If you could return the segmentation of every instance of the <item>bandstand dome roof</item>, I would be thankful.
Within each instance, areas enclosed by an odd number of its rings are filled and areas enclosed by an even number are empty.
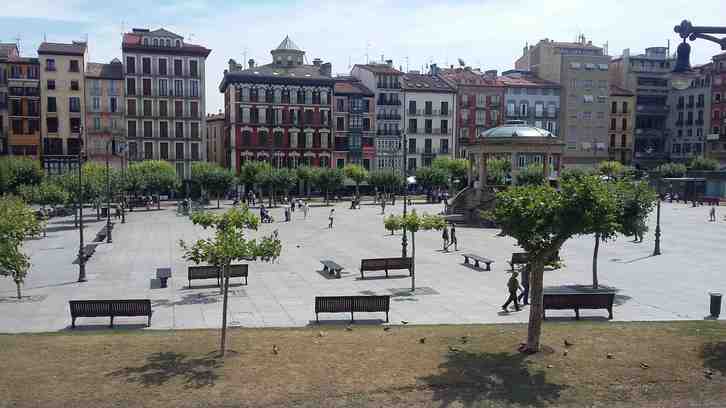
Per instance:
[[[504,124],[504,125],[486,130],[479,136],[482,138],[503,138],[524,137],[555,138],[557,137],[548,130],[524,124]]]

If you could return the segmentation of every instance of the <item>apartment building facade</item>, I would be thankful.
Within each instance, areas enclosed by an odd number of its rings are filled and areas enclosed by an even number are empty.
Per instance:
[[[403,93],[404,108],[403,112],[406,125],[404,130],[406,155],[406,169],[408,174],[413,174],[418,167],[430,167],[434,158],[442,156],[446,157],[454,155],[454,120],[456,109],[456,89],[437,75],[409,73],[401,76],[401,82]]]
[[[50,174],[59,174],[76,167],[78,163],[78,155],[86,142],[83,127],[86,107],[85,100],[85,71],[87,47],[86,42],[75,42],[69,43],[58,43],[42,42],[38,49],[38,55],[42,80],[40,85],[42,160],[45,171]]]
[[[667,143],[672,131],[668,126],[669,107],[668,102],[669,93],[671,89],[670,82],[670,73],[673,67],[673,59],[669,56],[667,47],[651,47],[646,49],[644,54],[631,55],[629,49],[624,50],[621,57],[613,59],[610,65],[611,80],[613,84],[634,92],[636,97],[635,118],[634,163],[638,166],[648,168],[653,167],[667,160],[670,156]]]
[[[85,152],[90,160],[104,163],[107,159],[110,165],[116,168],[120,168],[125,165],[126,157],[126,140],[124,106],[124,80],[123,65],[120,60],[115,59],[108,63],[90,63],[86,64],[85,81],[86,102],[85,133],[86,141]]]
[[[680,90],[674,88],[670,90],[668,101],[669,111],[666,128],[670,131],[667,135],[667,144],[666,149],[672,161],[687,161],[692,158],[704,155],[706,139],[710,129],[711,93],[711,63],[707,65],[693,68],[699,74],[691,81],[691,85],[686,89]]]
[[[337,77],[335,81],[333,111],[333,122],[335,139],[335,146],[333,154],[333,163],[336,168],[341,168],[348,163],[357,164],[370,171],[374,162],[376,151],[375,143],[376,133],[376,117],[375,94],[360,81],[353,77]]]
[[[594,45],[583,36],[576,42],[558,42],[544,38],[533,46],[525,47],[523,54],[515,63],[516,69],[528,70],[540,78],[559,83],[561,87],[560,98],[560,126],[559,135],[566,144],[566,151],[563,160],[565,166],[576,167],[592,167],[609,156],[607,145],[609,137],[607,126],[608,122],[609,67],[610,57],[604,54],[603,49]]]
[[[305,52],[301,49],[287,36],[279,46],[271,51],[272,63],[257,66],[254,60],[249,60],[246,69],[232,59],[218,88],[224,94],[225,106],[225,127],[231,150],[230,168],[239,173],[241,163],[248,161],[268,161],[275,167],[295,168],[300,165],[331,167],[334,145],[332,126],[332,103],[335,82],[331,76],[332,65],[316,58],[311,65],[304,63]]]
[[[487,71],[483,73],[477,69],[473,69],[469,67],[440,69],[434,66],[432,72],[437,74],[446,81],[457,91],[456,100],[455,124],[456,128],[455,149],[456,156],[460,157],[462,144],[472,143],[487,129],[499,126],[504,123],[504,85],[498,80],[496,71]]]
[[[635,94],[627,89],[621,88],[611,84],[609,98],[610,103],[609,122],[609,138],[608,151],[610,160],[617,161],[625,165],[631,165],[633,156],[633,148],[635,116]]]
[[[504,114],[505,121],[521,121],[531,126],[545,129],[555,135],[559,134],[560,126],[560,85],[556,82],[544,80],[534,76],[531,72],[522,70],[510,70],[503,72],[499,80],[505,86],[504,101],[505,110]]]
[[[722,166],[726,166],[726,52],[713,57],[712,60],[710,100],[711,105],[710,114],[710,124],[706,147],[708,157],[718,160]]]
[[[228,167],[227,156],[227,150],[225,144],[224,132],[225,132],[225,115],[221,111],[217,114],[207,114],[206,119],[206,154],[206,158],[208,162],[217,164],[223,167]]]
[[[37,58],[29,58],[21,57],[15,44],[0,44],[0,99],[0,152],[11,155],[39,159],[41,150],[40,111],[39,62]]]
[[[166,160],[174,164],[178,177],[183,180],[189,179],[193,161],[205,161],[206,151],[204,144],[206,127],[205,84],[205,63],[211,50],[202,46],[185,42],[183,37],[162,28],[155,30],[135,28],[130,32],[124,34],[122,48],[124,66],[126,131],[128,146],[128,157],[131,162],[150,159]]]
[[[375,145],[376,149],[373,166],[373,170],[390,170],[403,171],[403,157],[402,134],[403,123],[401,81],[402,72],[393,68],[393,60],[388,60],[384,63],[355,64],[350,74],[359,80],[375,94],[376,129]]]

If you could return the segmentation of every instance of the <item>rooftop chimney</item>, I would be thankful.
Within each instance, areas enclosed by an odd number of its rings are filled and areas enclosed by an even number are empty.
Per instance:
[[[229,59],[228,64],[228,68],[230,72],[238,70],[238,65],[234,59]]]
[[[492,80],[496,80],[498,73],[498,71],[496,70],[487,70],[484,75],[485,77],[486,78]]]
[[[313,61],[313,65],[318,67],[321,66],[322,60],[319,58],[315,58]]]
[[[385,60],[385,62],[387,66],[392,68],[393,66],[393,60],[389,59],[387,60]]]
[[[332,77],[332,64],[329,62],[325,63],[320,64],[320,75],[328,77]]]
[[[433,75],[437,75],[439,71],[437,64],[433,63],[435,64],[430,64],[430,74]]]
[[[248,61],[248,65],[250,69],[254,68],[255,64],[255,63],[254,59],[249,59]]]

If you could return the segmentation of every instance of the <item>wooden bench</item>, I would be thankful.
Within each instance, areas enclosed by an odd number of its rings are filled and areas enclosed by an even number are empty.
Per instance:
[[[389,270],[408,270],[411,277],[412,272],[412,264],[413,266],[412,258],[408,257],[404,258],[399,257],[397,258],[384,258],[362,259],[360,269],[361,275],[361,279],[364,279],[364,271],[379,271],[384,270],[387,278]]]
[[[490,259],[473,254],[469,253],[467,254],[461,254],[463,255],[465,264],[469,265],[469,258],[471,258],[474,262],[474,267],[479,268],[480,268],[480,262],[485,263],[486,265],[486,269],[484,270],[490,271],[491,269],[491,263],[494,263],[494,261]]]
[[[384,296],[328,296],[315,298],[315,306],[316,322],[319,323],[319,313],[351,313],[351,322],[354,322],[354,312],[386,312],[386,322],[389,322],[390,296]]]
[[[197,265],[188,267],[188,275],[189,287],[191,288],[191,280],[208,279],[217,279],[217,286],[221,286],[222,276],[218,267],[210,265]],[[248,264],[238,264],[236,265],[231,265],[229,270],[230,278],[243,277],[245,280],[244,286],[248,284]]]
[[[79,317],[110,317],[110,327],[113,327],[114,317],[123,316],[121,317],[144,316],[148,316],[148,321],[147,326],[150,326],[152,312],[150,299],[133,299],[131,300],[73,300],[69,301],[70,311],[72,319],[72,328],[75,328],[75,320]]]
[[[609,315],[608,320],[613,318],[612,308],[614,300],[615,292],[610,290],[605,290],[581,288],[545,288],[543,296],[543,318],[546,318],[544,313],[547,309],[558,310],[574,309],[576,317],[579,321],[579,309],[606,309]]]
[[[528,258],[529,256],[527,252],[521,252],[519,253],[512,253],[511,260],[508,262],[510,265],[511,270],[514,270],[516,266],[520,265],[524,265],[528,264],[529,260]]]
[[[341,278],[341,272],[343,268],[343,267],[339,265],[335,262],[331,260],[322,260],[320,261],[323,266],[323,271],[328,273],[331,275],[335,275],[336,278]]]

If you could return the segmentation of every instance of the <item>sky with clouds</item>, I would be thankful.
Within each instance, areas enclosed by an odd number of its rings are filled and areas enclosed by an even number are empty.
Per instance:
[[[393,59],[396,67],[413,70],[425,70],[427,64],[435,62],[441,65],[457,64],[458,57],[475,68],[509,70],[527,42],[534,43],[543,38],[572,42],[581,32],[596,45],[608,44],[610,55],[619,56],[626,47],[639,54],[648,46],[666,46],[669,39],[673,50],[679,39],[672,27],[687,18],[697,25],[726,25],[726,8],[722,0],[466,0],[442,1],[412,0],[387,1],[383,0],[352,1],[346,0],[170,0],[107,2],[88,0],[26,0],[6,2],[0,9],[0,42],[13,42],[20,37],[23,55],[32,56],[42,41],[65,42],[88,39],[90,62],[107,62],[121,55],[121,33],[135,27],[154,28],[163,27],[184,36],[190,42],[213,49],[207,61],[207,111],[213,112],[222,107],[223,99],[217,87],[228,60],[233,58],[240,62],[253,57],[260,64],[270,62],[270,52],[287,34],[306,52],[309,61],[317,57],[332,63],[334,73],[348,73],[352,64],[373,60]],[[692,43],[692,64],[704,63],[720,51],[718,45],[702,40]]]

